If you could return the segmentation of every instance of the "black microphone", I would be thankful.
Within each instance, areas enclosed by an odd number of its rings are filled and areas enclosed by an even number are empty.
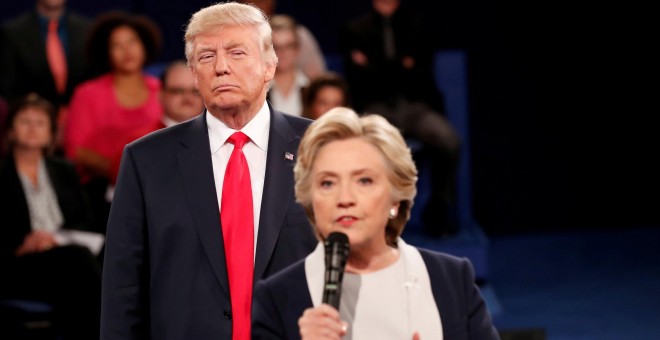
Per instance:
[[[349,253],[350,247],[347,235],[340,232],[334,232],[330,234],[325,242],[325,277],[323,297],[323,302],[328,304],[339,310],[342,280],[346,262]]]

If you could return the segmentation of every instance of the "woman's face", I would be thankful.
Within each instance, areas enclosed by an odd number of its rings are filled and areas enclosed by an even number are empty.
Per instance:
[[[49,145],[52,139],[51,126],[51,122],[48,113],[38,108],[28,107],[18,112],[14,119],[12,127],[10,131],[10,139],[15,143],[15,148],[28,149],[42,149]]]
[[[142,42],[136,31],[127,26],[119,26],[112,31],[109,40],[109,50],[111,67],[115,72],[124,73],[128,73],[141,72],[145,61],[145,50]]]
[[[345,106],[345,99],[344,94],[340,88],[333,86],[324,86],[318,90],[311,104],[311,109],[312,119],[317,119],[331,109],[341,106]]]
[[[387,175],[387,170],[384,157],[377,148],[360,138],[332,141],[321,148],[312,167],[311,180],[312,205],[318,230],[325,239],[333,231],[339,231],[348,235],[351,249],[364,251],[375,250],[386,245],[385,230],[391,208],[398,208],[398,202],[393,202],[392,187]]]

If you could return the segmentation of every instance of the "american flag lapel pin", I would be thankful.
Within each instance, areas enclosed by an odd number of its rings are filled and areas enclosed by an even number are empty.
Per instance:
[[[285,151],[285,159],[290,160],[288,161],[293,161],[294,159],[294,155],[291,153],[287,151],[286,153]]]

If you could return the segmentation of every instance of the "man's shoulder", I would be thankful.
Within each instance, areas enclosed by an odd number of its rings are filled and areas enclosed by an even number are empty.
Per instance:
[[[10,33],[18,33],[22,31],[27,27],[38,24],[37,18],[34,12],[29,11],[21,14],[15,17],[10,19],[3,23],[2,28],[5,32]]]
[[[87,27],[91,26],[92,22],[92,20],[87,17],[80,14],[76,12],[71,11],[67,11],[66,16],[69,25],[71,25],[75,27]]]
[[[200,124],[199,117],[179,124],[154,131],[128,144],[127,147],[134,151],[140,152],[141,151],[151,152],[154,150],[167,150],[175,145],[179,145],[183,137],[188,134],[191,129],[200,129],[194,125]]]
[[[312,120],[302,117],[296,116],[279,111],[273,110],[273,114],[282,116],[292,129],[299,133],[304,132],[307,128],[312,122]]]

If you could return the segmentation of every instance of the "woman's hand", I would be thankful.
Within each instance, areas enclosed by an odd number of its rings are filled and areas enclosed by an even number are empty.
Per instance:
[[[49,250],[57,245],[56,241],[53,234],[49,232],[41,230],[37,230],[30,233],[25,237],[23,242],[18,248],[15,253],[16,256],[22,256],[28,254],[34,253],[38,253]]]
[[[301,338],[305,340],[326,339],[339,339],[346,334],[347,326],[345,322],[341,321],[339,313],[335,308],[327,304],[324,304],[318,307],[306,309],[298,321]]]

